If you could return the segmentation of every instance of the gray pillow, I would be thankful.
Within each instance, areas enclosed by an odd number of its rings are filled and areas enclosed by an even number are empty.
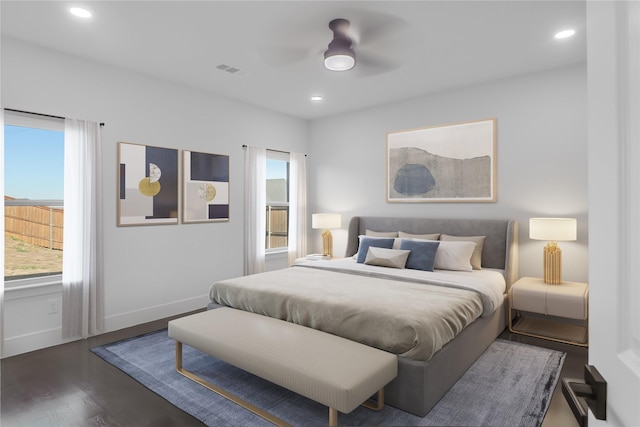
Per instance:
[[[391,249],[393,245],[395,239],[393,238],[370,237],[364,236],[359,236],[360,240],[359,245],[357,256],[357,263],[364,263],[368,251],[370,247],[380,247],[384,248]]]
[[[377,247],[369,247],[364,264],[404,269],[409,255],[411,251],[407,250],[403,250],[389,249]]]

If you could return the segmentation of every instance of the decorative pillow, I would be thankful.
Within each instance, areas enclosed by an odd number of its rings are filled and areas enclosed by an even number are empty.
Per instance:
[[[438,241],[414,240],[402,239],[400,245],[400,250],[409,250],[410,252],[405,267],[410,269],[414,269],[428,271],[433,271],[437,252],[440,242]]]
[[[434,267],[438,269],[460,271],[472,271],[472,268],[470,260],[476,245],[475,243],[468,241],[441,241],[436,254]]]
[[[369,247],[364,264],[404,269],[408,258],[411,251],[407,250],[399,250],[376,247]]]
[[[486,236],[455,236],[444,234],[440,235],[440,240],[445,241],[470,241],[476,244],[474,252],[471,258],[471,265],[474,270],[481,270],[482,254],[483,247]]]
[[[434,240],[438,240],[440,236],[440,233],[430,234],[414,234],[406,233],[402,231],[398,231],[398,237],[402,238],[413,239]]]
[[[378,237],[398,237],[398,232],[379,232],[366,229],[365,231],[365,235],[367,236]]]
[[[394,242],[394,238],[385,238],[365,236],[359,236],[360,241],[357,256],[357,263],[364,263],[368,251],[370,247],[380,247],[390,249],[392,248]]]

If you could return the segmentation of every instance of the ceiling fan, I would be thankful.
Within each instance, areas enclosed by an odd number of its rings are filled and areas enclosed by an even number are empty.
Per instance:
[[[402,52],[410,45],[411,38],[409,28],[406,22],[394,16],[363,10],[351,10],[344,14],[352,15],[351,19],[339,18],[330,20],[328,25],[334,36],[326,45],[327,35],[326,26],[319,27],[316,16],[300,18],[294,22],[272,24],[273,30],[266,32],[260,53],[264,60],[280,68],[285,68],[295,72],[303,70],[308,71],[323,63],[329,69],[353,70],[358,76],[369,76],[387,72],[399,67]]]

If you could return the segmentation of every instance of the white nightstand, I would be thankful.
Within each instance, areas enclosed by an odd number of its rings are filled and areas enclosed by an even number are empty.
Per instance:
[[[509,292],[509,328],[511,332],[582,346],[588,346],[588,287],[586,283],[564,281],[560,284],[547,284],[540,278],[522,277],[512,285]],[[513,315],[515,309],[519,315],[514,324]]]
[[[300,257],[295,259],[294,265],[304,264],[305,263],[310,262],[323,261],[332,260],[343,259],[343,257],[332,257],[324,256],[316,254],[312,254],[304,257]]]

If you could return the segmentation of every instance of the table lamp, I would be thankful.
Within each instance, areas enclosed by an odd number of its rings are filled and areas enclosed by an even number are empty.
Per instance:
[[[544,279],[544,283],[551,284],[561,284],[561,251],[557,244],[557,241],[574,241],[577,237],[577,222],[575,218],[530,218],[529,223],[529,239],[544,240],[548,242],[543,251]]]
[[[312,229],[323,229],[322,236],[322,255],[325,256],[333,257],[333,246],[332,235],[329,229],[334,228],[341,228],[341,214],[324,213],[312,214]]]

